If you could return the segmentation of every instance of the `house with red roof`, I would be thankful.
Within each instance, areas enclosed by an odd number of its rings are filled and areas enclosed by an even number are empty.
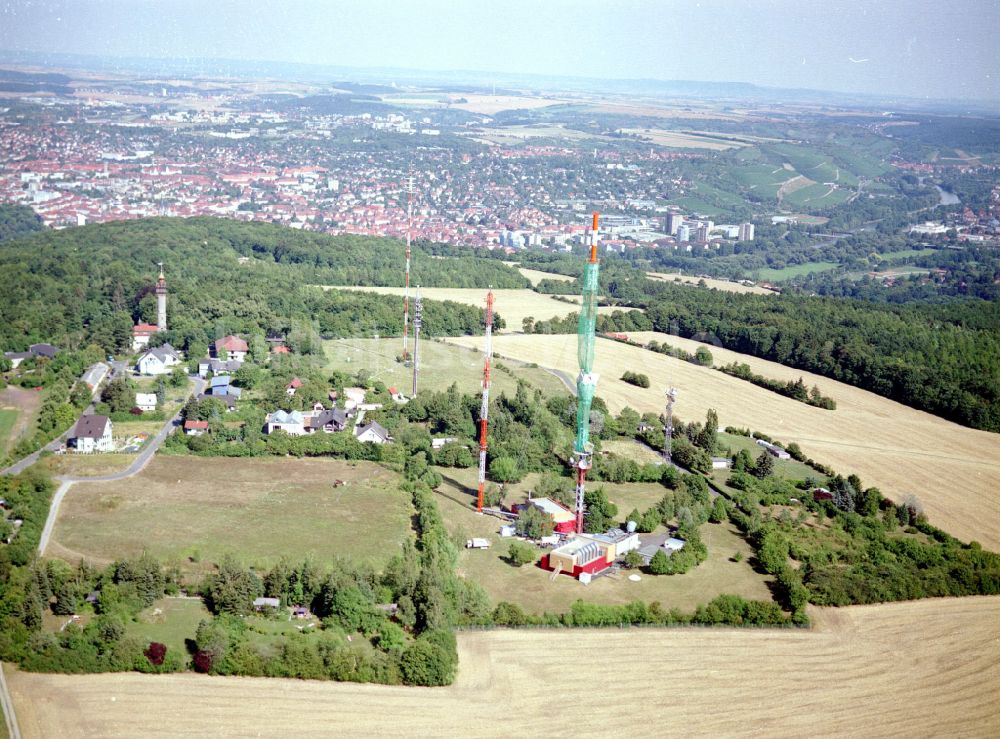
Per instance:
[[[247,342],[233,334],[214,341],[211,348],[213,357],[219,357],[219,350],[224,350],[230,360],[234,360],[243,361],[249,351]]]

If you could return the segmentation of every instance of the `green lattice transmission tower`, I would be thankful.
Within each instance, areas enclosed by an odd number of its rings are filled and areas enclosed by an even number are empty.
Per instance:
[[[583,533],[585,475],[592,463],[593,446],[589,441],[590,412],[599,376],[593,370],[595,350],[595,335],[597,311],[598,275],[599,266],[597,255],[599,216],[595,211],[590,236],[590,255],[583,274],[582,301],[578,325],[578,358],[580,370],[577,380],[577,427],[574,451],[574,465],[577,471],[576,500],[576,532]]]

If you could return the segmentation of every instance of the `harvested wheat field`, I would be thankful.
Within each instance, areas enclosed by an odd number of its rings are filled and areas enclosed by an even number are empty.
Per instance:
[[[546,279],[563,282],[574,282],[576,278],[566,275],[551,273],[533,269],[521,267],[517,267],[518,271],[531,282],[534,287],[542,280]]]
[[[736,361],[747,363],[758,374],[783,380],[803,378],[808,386],[815,385],[838,403],[835,411],[812,407],[720,372],[648,350],[608,340],[598,340],[595,368],[601,376],[597,391],[615,413],[627,405],[642,412],[663,410],[665,388],[673,384],[681,392],[675,411],[682,420],[702,420],[710,407],[718,410],[721,426],[731,425],[764,432],[784,442],[798,442],[805,453],[845,474],[854,473],[897,501],[911,492],[920,499],[932,523],[964,540],[976,540],[991,550],[1000,550],[1000,435],[965,427],[836,381],[710,345],[716,366]],[[577,372],[576,335],[524,335],[497,337],[493,346],[496,354],[572,373]],[[644,342],[653,339],[694,352],[699,343],[653,332],[630,332],[631,339]],[[619,380],[626,369],[648,375],[652,386],[646,390]],[[449,340],[466,346],[475,339],[459,338]]]
[[[681,283],[687,285],[697,286],[702,280],[708,288],[712,288],[727,292],[775,295],[773,291],[754,285],[744,285],[740,283],[731,281],[711,278],[700,278],[695,276],[672,273],[663,273],[647,272],[647,277],[655,280]]]
[[[579,310],[579,297],[575,296],[567,298],[576,302],[567,302],[567,299],[557,300],[552,296],[538,293],[525,289],[498,289],[493,291],[495,298],[495,310],[506,322],[506,332],[521,331],[523,318],[531,317],[538,321],[564,316]],[[421,288],[421,294],[427,300],[449,301],[484,308],[487,290],[476,288]],[[324,289],[343,289],[403,296],[404,287],[332,287],[324,286]],[[598,309],[600,314],[609,314],[615,310],[630,310],[605,306]],[[411,289],[411,297],[415,292]],[[429,328],[425,322],[425,329]]]
[[[1000,686],[1000,646],[995,625],[1000,619],[1000,596],[815,610],[812,630],[773,630],[733,629],[497,631],[459,634],[460,669],[453,687],[425,689],[254,678],[213,678],[191,674],[148,676],[133,673],[83,676],[34,674],[6,670],[22,733],[26,737],[195,735],[199,736],[285,736],[294,734],[412,736],[607,736],[612,726],[639,735],[712,735],[825,736],[853,734],[866,736],[935,735],[995,736],[1000,728],[995,702]],[[600,699],[594,699],[595,657],[613,659],[616,679],[600,680]]]

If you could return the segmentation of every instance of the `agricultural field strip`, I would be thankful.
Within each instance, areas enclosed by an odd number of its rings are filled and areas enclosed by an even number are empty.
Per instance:
[[[623,678],[603,682],[601,698],[574,715],[573,736],[604,736],[626,716],[635,725],[660,734],[672,725],[694,735],[739,735],[751,728],[775,736],[830,735],[898,736],[907,734],[996,735],[1000,730],[994,699],[1000,690],[1000,646],[994,625],[1000,620],[1000,597],[993,596],[810,610],[815,627],[807,630],[710,629],[504,630],[459,633],[460,672],[454,685],[444,688],[418,688],[263,678],[210,678],[190,673],[156,676],[127,673],[92,675],[31,674],[10,669],[7,679],[24,737],[89,735],[110,737],[200,735],[225,736],[275,736],[302,733],[431,736],[452,735],[509,736],[512,706],[516,704],[517,732],[525,737],[553,733],[553,716],[563,715],[567,702],[593,696],[594,670],[567,666],[592,664],[594,654],[613,655]]]
[[[1000,446],[1000,435],[967,428],[834,380],[709,345],[717,366],[735,361],[748,364],[754,372],[773,379],[792,380],[802,377],[808,387],[815,385],[838,403],[835,411],[812,407],[723,373],[632,346],[606,340],[598,343],[595,366],[601,377],[597,391],[615,413],[627,405],[641,411],[662,412],[664,387],[672,385],[681,390],[676,412],[683,420],[701,420],[709,408],[717,409],[721,423],[765,432],[784,442],[798,442],[807,455],[845,474],[854,473],[897,501],[911,492],[920,499],[933,524],[964,540],[976,540],[989,549],[1000,550]],[[495,354],[570,372],[576,371],[576,335],[522,335],[497,337],[494,342]],[[630,332],[631,339],[643,342],[654,339],[693,353],[700,343],[655,332]],[[652,383],[649,389],[636,388],[619,380],[625,370],[647,373]],[[448,340],[463,346],[472,346],[472,336]]]
[[[748,294],[746,293],[769,295],[774,295],[774,292],[763,287],[746,285],[726,280],[711,278],[701,278],[689,275],[683,275],[675,273],[665,273],[647,272],[646,276],[653,279],[671,282],[679,282],[688,285],[697,286],[699,281],[703,279],[708,288],[713,288],[728,292]]]
[[[507,322],[506,332],[521,330],[523,318],[532,317],[537,321],[566,316],[570,313],[579,311],[579,304],[556,300],[552,296],[538,293],[525,289],[495,289],[495,310]],[[455,302],[477,307],[484,308],[487,289],[477,288],[421,288],[421,293],[424,299]],[[399,296],[404,294],[404,287],[355,287],[323,286],[323,289],[349,290]],[[617,310],[630,310],[603,306],[597,310],[603,315]],[[411,299],[415,291],[411,288]],[[579,299],[571,296],[574,301]]]

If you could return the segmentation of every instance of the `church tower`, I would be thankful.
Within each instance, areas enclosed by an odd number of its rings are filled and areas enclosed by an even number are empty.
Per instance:
[[[157,303],[157,327],[159,331],[167,331],[167,315],[166,311],[167,295],[167,288],[163,268],[163,263],[159,263],[160,271],[155,290]]]

